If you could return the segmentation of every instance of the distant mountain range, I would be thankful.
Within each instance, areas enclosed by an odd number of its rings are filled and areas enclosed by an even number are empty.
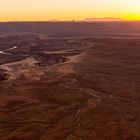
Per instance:
[[[104,21],[102,22],[109,21],[125,21],[123,19],[119,18],[107,17],[103,17],[105,18],[87,18],[82,21],[91,22],[100,21],[98,22]]]
[[[44,34],[44,35],[53,37],[56,36],[60,37],[73,36],[94,36],[108,34],[121,34],[136,33],[140,34],[140,21],[135,22],[121,21],[118,19],[116,23],[116,19],[108,18],[102,18],[105,19],[101,21],[98,19],[95,20],[101,22],[89,22],[91,21],[95,21],[93,17],[92,19],[88,19],[84,21],[76,22],[77,21],[65,22],[61,22],[56,21],[46,22],[47,21],[41,22],[0,22],[0,35],[7,34],[12,34],[16,33],[20,34],[23,33],[40,34]],[[110,22],[105,22],[108,21]]]

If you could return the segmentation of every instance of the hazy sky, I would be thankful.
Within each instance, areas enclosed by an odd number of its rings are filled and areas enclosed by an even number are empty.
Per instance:
[[[27,20],[49,20],[53,19],[64,20],[71,20],[75,19],[76,20],[80,20],[85,18],[104,17],[114,17],[121,18],[129,20],[133,20],[138,19],[140,20],[140,0],[0,0],[0,21]]]

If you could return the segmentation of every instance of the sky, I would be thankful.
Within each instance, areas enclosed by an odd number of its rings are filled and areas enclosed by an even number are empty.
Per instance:
[[[140,20],[140,0],[0,0],[0,21],[36,21],[57,20],[80,20],[88,18],[101,18],[106,17],[121,18],[125,20]]]

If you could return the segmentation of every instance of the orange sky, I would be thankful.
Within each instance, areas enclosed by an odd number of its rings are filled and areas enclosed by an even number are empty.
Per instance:
[[[73,19],[77,20],[81,20],[87,18],[95,18],[110,17],[121,18],[127,20],[140,20],[140,0],[0,0],[0,21],[13,21],[17,20],[24,21],[39,21],[56,19],[59,20],[73,20]]]

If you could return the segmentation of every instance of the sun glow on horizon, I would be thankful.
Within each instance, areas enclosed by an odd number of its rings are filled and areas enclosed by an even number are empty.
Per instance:
[[[126,20],[140,20],[140,0],[0,0],[0,13],[1,13],[0,17],[0,21],[13,21],[17,20],[22,21],[38,21],[53,20],[51,19],[58,20],[82,20],[86,18],[100,18],[107,17],[120,18]]]

